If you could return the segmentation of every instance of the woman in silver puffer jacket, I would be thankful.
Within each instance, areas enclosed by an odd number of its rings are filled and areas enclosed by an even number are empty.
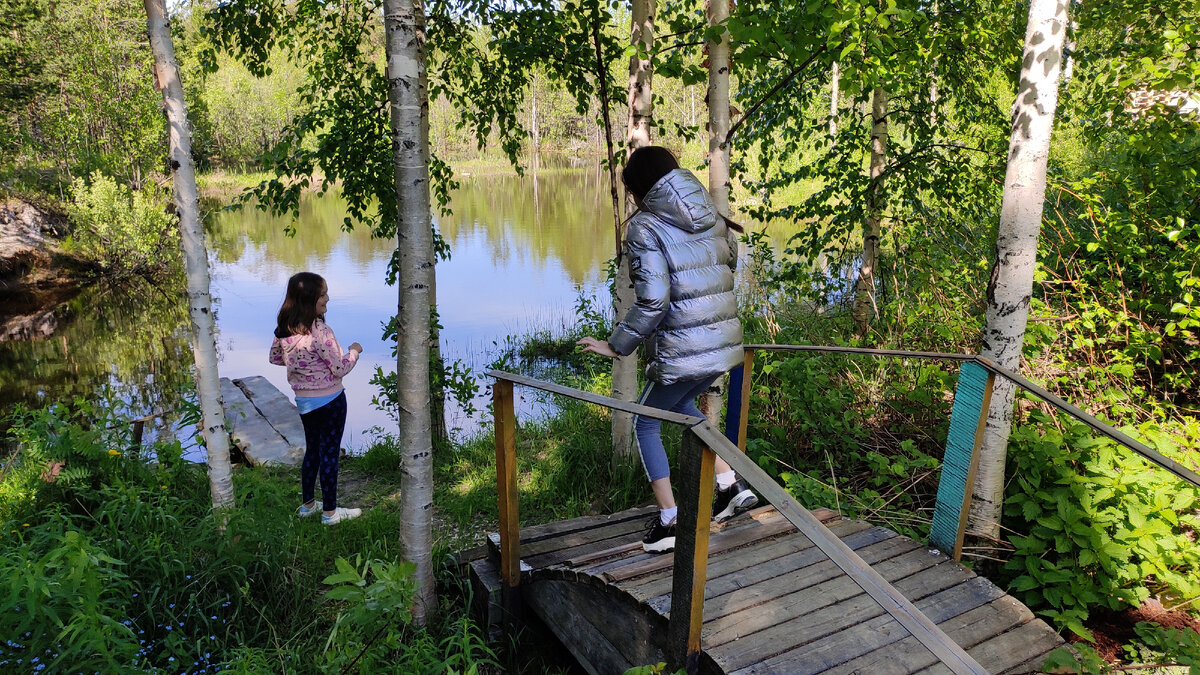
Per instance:
[[[738,250],[736,234],[741,228],[718,213],[705,189],[691,172],[682,169],[667,149],[653,146],[634,150],[621,176],[640,209],[630,221],[624,240],[637,300],[605,342],[591,337],[579,341],[584,351],[614,358],[632,353],[640,343],[646,346],[647,382],[639,401],[644,405],[700,417],[695,401],[717,378],[743,362],[742,333],[733,286]],[[646,551],[663,552],[673,550],[676,509],[671,488],[667,458],[660,436],[661,422],[637,416],[634,423],[640,452],[660,512],[642,542]],[[722,521],[757,503],[757,498],[722,459],[716,458],[717,489],[713,520]]]

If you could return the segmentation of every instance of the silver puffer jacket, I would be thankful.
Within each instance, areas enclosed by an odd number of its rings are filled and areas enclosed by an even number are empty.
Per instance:
[[[718,215],[710,197],[693,173],[679,168],[660,179],[646,195],[640,212],[631,219],[624,240],[637,300],[608,339],[616,353],[628,356],[639,344],[646,342],[647,377],[652,381],[665,385],[723,374],[743,362],[741,323],[738,319],[734,283],[738,247],[736,236]]]

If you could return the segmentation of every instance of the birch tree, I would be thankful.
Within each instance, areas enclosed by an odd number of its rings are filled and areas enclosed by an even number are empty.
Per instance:
[[[716,38],[706,43],[708,58],[708,88],[706,98],[709,112],[708,139],[709,192],[717,212],[728,217],[729,212],[731,147],[730,142],[731,127],[729,79],[730,75],[730,39],[729,32],[725,25],[730,17],[731,0],[710,0],[707,4],[707,20],[710,28],[721,28]],[[700,408],[711,422],[716,424],[720,413],[725,378],[721,378],[701,397]]]
[[[425,20],[422,0],[385,0],[386,56],[397,212],[398,282],[398,315],[397,390],[401,456],[401,519],[400,536],[404,558],[416,565],[417,590],[413,621],[422,626],[436,607],[432,561],[432,516],[433,482],[432,440],[430,424],[430,337],[434,257],[429,186],[427,106],[425,58]]]
[[[1028,317],[1045,195],[1049,149],[1058,95],[1058,86],[1067,31],[1068,9],[1066,0],[1032,0],[1030,7],[1017,94],[1013,109],[1010,141],[996,250],[996,259],[987,291],[986,321],[980,354],[1005,368],[1018,371]],[[1014,387],[1006,379],[997,377],[984,436],[970,517],[972,530],[992,536],[998,535],[1003,496],[1006,450],[1013,417]]]
[[[626,157],[638,148],[650,145],[650,132],[653,121],[652,77],[653,67],[650,55],[654,47],[655,0],[632,0],[631,43],[635,51],[630,57],[627,99],[629,112],[626,142]],[[634,401],[637,396],[637,350],[629,355],[613,359],[613,397],[621,400]],[[629,263],[618,240],[618,261],[614,300],[615,317],[622,318],[635,301],[634,289],[630,276]],[[634,455],[632,414],[612,411],[612,442],[614,461]],[[638,207],[627,193],[625,203],[626,216],[632,216]]]
[[[886,199],[882,183],[887,161],[888,130],[887,113],[888,100],[886,91],[878,86],[873,89],[871,101],[872,111],[872,127],[869,172],[870,182],[867,189],[863,234],[863,250],[851,313],[859,332],[865,335],[873,319],[878,318],[876,277],[879,265],[880,244],[882,231],[881,221]]]
[[[162,0],[145,0],[148,33],[155,64],[155,87],[162,93],[168,128],[169,162],[172,171],[174,202],[180,221],[181,241],[191,322],[196,384],[202,415],[202,432],[206,445],[210,490],[214,509],[232,507],[234,503],[229,447],[218,371],[207,252],[199,216],[199,200],[191,148],[191,131],[168,19]]]

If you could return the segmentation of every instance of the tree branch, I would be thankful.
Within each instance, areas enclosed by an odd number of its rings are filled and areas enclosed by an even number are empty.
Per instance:
[[[736,131],[769,100],[809,66],[815,59],[827,49],[827,45],[823,45],[810,55],[808,59],[789,73],[758,101],[753,104],[730,128],[723,141],[721,146],[727,146]]]

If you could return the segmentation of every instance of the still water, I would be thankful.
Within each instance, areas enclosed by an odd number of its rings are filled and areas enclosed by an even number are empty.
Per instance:
[[[506,338],[571,324],[579,297],[607,297],[603,269],[614,248],[607,175],[589,162],[585,167],[544,167],[521,178],[510,173],[459,175],[460,187],[452,196],[452,215],[436,218],[436,227],[451,247],[451,258],[437,265],[437,287],[443,356],[481,373],[496,357]],[[373,427],[393,431],[396,422],[370,402],[377,389],[368,382],[377,368],[394,373],[393,349],[382,340],[382,324],[397,311],[397,292],[384,281],[394,241],[372,239],[365,229],[343,232],[344,204],[336,195],[306,195],[292,238],[283,232],[291,220],[251,208],[232,212],[213,199],[205,205],[221,376],[235,378],[261,374],[291,397],[284,370],[267,362],[277,311],[290,275],[305,270],[321,274],[329,284],[328,322],[344,346],[358,340],[365,348],[358,366],[343,380],[350,404],[344,446],[359,451],[369,444]],[[185,391],[191,356],[185,301],[180,290],[142,282],[129,287],[90,286],[71,299],[27,316],[23,329],[0,334],[0,407],[7,411],[18,403],[31,406],[74,399],[108,400],[125,419],[166,411],[166,426],[177,425],[177,411],[186,406]],[[481,427],[486,401],[482,392],[472,416],[458,406],[448,405],[448,426],[462,436]],[[523,401],[524,415],[540,413],[538,401]],[[193,447],[189,455],[198,459],[203,455]]]

